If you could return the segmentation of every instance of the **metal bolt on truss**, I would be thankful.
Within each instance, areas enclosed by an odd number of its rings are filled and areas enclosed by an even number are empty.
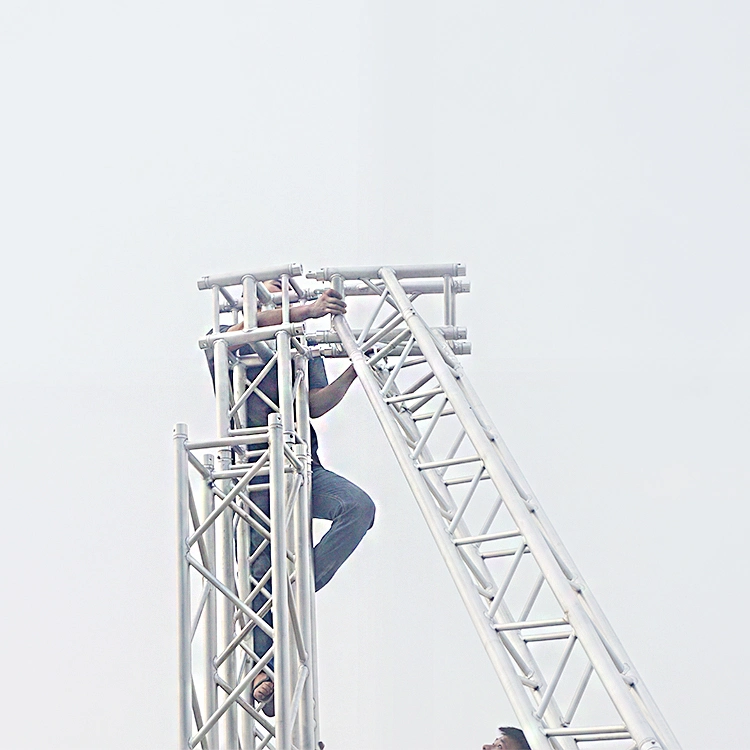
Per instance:
[[[456,297],[469,291],[463,264],[437,265],[327,268],[306,275],[318,285],[304,286],[300,264],[205,277],[197,285],[213,294],[213,329],[199,344],[213,355],[215,379],[217,436],[209,440],[190,441],[185,424],[175,426],[180,571],[180,749],[227,750],[317,750],[319,741],[313,571],[310,531],[311,456],[307,367],[312,357],[349,357],[532,750],[680,750],[680,746],[508,450],[461,367],[459,356],[471,352],[465,329],[456,326]],[[290,305],[319,296],[322,285],[330,285],[349,300],[348,316],[334,315],[329,330],[312,331],[290,320]],[[262,672],[274,680],[274,717],[253,701],[252,684]],[[246,408],[251,394],[258,394],[272,410],[267,425],[247,427]],[[272,403],[258,385],[276,364],[279,400]],[[270,544],[271,570],[254,578],[253,560]],[[280,324],[258,327],[258,309],[281,308]],[[256,654],[253,635],[258,629],[274,639],[269,652]],[[270,515],[253,502],[257,492],[270,492]],[[282,292],[271,294],[261,282],[280,278]],[[253,532],[261,546],[249,544]],[[361,321],[353,331],[349,320]]]

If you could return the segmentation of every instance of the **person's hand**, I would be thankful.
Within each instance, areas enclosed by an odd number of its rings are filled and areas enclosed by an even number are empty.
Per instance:
[[[325,290],[321,296],[308,306],[309,318],[319,318],[329,314],[345,314],[346,310],[346,305],[340,294],[331,288]]]

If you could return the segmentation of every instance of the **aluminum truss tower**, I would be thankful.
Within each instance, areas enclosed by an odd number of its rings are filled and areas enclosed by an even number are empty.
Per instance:
[[[321,293],[300,284],[301,266],[291,265],[244,273],[205,277],[197,285],[213,293],[213,332],[199,343],[214,352],[217,438],[189,441],[185,424],[175,427],[180,571],[180,750],[201,746],[206,750],[317,750],[318,742],[315,617],[310,528],[310,435],[306,363],[314,356],[350,358],[532,750],[681,750],[678,743],[471,386],[457,356],[471,352],[465,329],[456,326],[456,296],[469,290],[462,264],[325,269],[306,276],[341,292],[351,305],[347,316],[334,315],[330,329],[314,332],[290,321],[290,305]],[[267,717],[252,700],[252,682],[264,670],[275,681],[275,718]],[[247,427],[244,407],[253,392],[270,404],[269,425]],[[272,569],[258,581],[251,574],[251,562],[267,544],[271,548]],[[279,401],[273,404],[257,387],[276,364]],[[257,309],[281,307],[280,325],[257,327]],[[261,657],[252,650],[255,628],[273,637],[273,648]],[[270,518],[253,501],[255,492],[270,491]],[[261,282],[280,278],[283,292],[271,295]],[[250,551],[250,529],[262,536],[261,548]],[[243,315],[241,329],[220,333],[223,320],[236,324]],[[238,347],[249,343],[256,354],[239,356]],[[362,320],[353,331],[348,320]],[[265,603],[254,611],[260,593]],[[273,611],[273,627],[264,615]],[[430,312],[441,320],[425,321]]]

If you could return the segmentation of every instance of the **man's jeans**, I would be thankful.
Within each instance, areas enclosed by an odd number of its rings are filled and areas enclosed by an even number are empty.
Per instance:
[[[331,526],[313,550],[313,557],[316,592],[326,585],[346,559],[350,556],[374,521],[375,509],[374,503],[364,491],[348,480],[324,468],[319,463],[313,463],[311,498],[312,517],[332,521]],[[270,545],[266,545],[264,550],[252,564],[251,574],[256,581],[262,578],[271,567]],[[254,652],[262,657],[272,645],[272,639],[256,626],[254,630]],[[263,512],[269,515],[270,495],[265,491],[253,493],[253,500]],[[258,532],[251,530],[251,555],[264,540]],[[268,600],[264,595],[260,594],[253,599],[253,609],[258,612]],[[265,615],[264,620],[272,625],[271,612]],[[266,587],[271,591],[270,580]]]

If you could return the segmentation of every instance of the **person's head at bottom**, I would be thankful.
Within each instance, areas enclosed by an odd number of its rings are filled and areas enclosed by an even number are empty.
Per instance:
[[[492,744],[488,744],[484,745],[482,750],[531,750],[522,730],[514,727],[499,727],[499,735]]]

